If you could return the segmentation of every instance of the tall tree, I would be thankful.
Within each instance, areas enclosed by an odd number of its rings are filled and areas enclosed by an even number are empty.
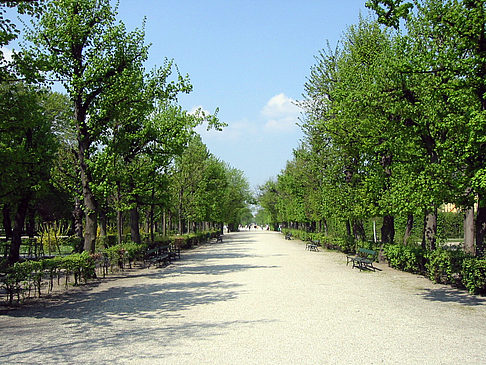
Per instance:
[[[81,178],[85,213],[84,250],[94,251],[97,229],[97,215],[98,203],[92,188],[93,178],[89,164],[90,158],[102,132],[106,130],[107,124],[113,121],[110,114],[98,108],[110,100],[110,105],[122,107],[131,93],[132,76],[138,77],[142,62],[147,58],[147,47],[143,42],[144,35],[142,31],[127,32],[123,24],[115,22],[115,13],[108,0],[53,0],[47,4],[47,8],[26,38],[34,44],[29,51],[30,57],[36,64],[45,66],[45,70],[52,73],[65,87],[73,104],[77,135],[77,156]]]
[[[9,254],[9,264],[18,261],[22,235],[27,212],[33,200],[43,189],[49,180],[50,164],[57,146],[52,129],[52,122],[43,104],[45,92],[19,82],[0,85],[0,158],[2,162],[0,166],[0,174],[2,178],[0,185],[0,201],[6,206],[15,210],[14,221],[12,229],[12,241]],[[10,220],[6,216],[4,221]]]
[[[404,95],[409,104],[424,104],[428,106],[426,116],[429,121],[429,131],[422,133],[423,146],[428,149],[431,162],[438,160],[445,162],[455,171],[456,186],[455,203],[470,210],[476,197],[479,205],[476,220],[476,253],[480,256],[484,255],[486,228],[486,187],[484,178],[486,147],[483,136],[486,132],[486,14],[484,1],[448,1],[424,0],[411,2],[393,1],[393,6],[389,7],[389,1],[370,1],[368,5],[380,14],[388,7],[388,18],[396,19],[404,18],[409,44],[415,45],[415,49],[407,47],[407,51],[412,50],[417,57],[404,70],[410,78],[419,79],[429,84],[429,94],[418,94],[419,89],[407,91]],[[396,10],[412,7],[412,2],[416,7],[413,12],[405,12]],[[444,170],[438,170],[439,177]]]

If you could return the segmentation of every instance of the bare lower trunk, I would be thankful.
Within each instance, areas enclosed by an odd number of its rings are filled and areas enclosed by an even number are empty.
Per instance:
[[[424,220],[424,227],[423,246],[429,250],[432,251],[436,249],[436,245],[437,223],[437,207],[434,206],[433,208],[426,212]]]
[[[154,204],[151,204],[150,209],[149,221],[150,223],[150,239],[153,244],[154,241],[154,224],[155,226],[154,217]]]
[[[179,201],[178,220],[178,232],[179,234],[183,234],[183,230],[182,215],[182,200],[183,190],[181,189],[179,193]]]
[[[16,214],[14,220],[14,226],[12,232],[12,238],[8,260],[8,264],[12,265],[16,262],[19,261],[20,255],[21,237],[27,212],[28,204],[30,200],[30,193],[24,195],[21,199],[18,205]]]
[[[91,184],[93,180],[88,166],[89,154],[89,150],[92,142],[89,129],[86,123],[86,108],[83,104],[82,93],[80,93],[75,97],[74,104],[74,113],[77,124],[77,136],[78,146],[77,155],[79,166],[79,170],[81,177],[82,192],[84,205],[85,215],[84,244],[84,250],[90,252],[94,253],[95,249],[97,230],[97,212],[98,204],[91,188]]]
[[[414,219],[413,214],[408,214],[407,219],[407,223],[403,240],[403,244],[406,245],[408,244],[409,239],[411,236],[412,231],[414,223]]]
[[[472,207],[466,211],[464,217],[464,251],[471,255],[475,255],[475,249],[474,245],[475,241],[474,232],[474,208]]]
[[[162,236],[166,237],[166,212],[164,208],[162,215]]]
[[[353,223],[353,234],[356,240],[364,241],[366,240],[366,236],[362,220],[354,220]]]
[[[84,251],[94,253],[95,249],[97,232],[97,202],[90,186],[92,182],[91,174],[89,173],[86,161],[89,144],[83,140],[79,140],[79,149],[78,156],[80,165],[80,169],[85,213],[84,245]]]
[[[121,210],[117,210],[117,244],[121,244],[122,243],[123,231],[123,213]]]
[[[79,199],[77,197],[75,200],[73,212],[72,212],[74,224],[74,230],[75,234],[78,239],[76,244],[74,248],[74,251],[79,253],[82,252],[83,248],[83,243],[84,239],[83,234],[83,211],[81,207],[81,203]]]
[[[121,244],[122,242],[123,230],[123,214],[120,207],[121,205],[121,185],[120,181],[117,181],[117,193],[116,198],[118,207],[117,212],[117,217],[116,221],[117,229],[117,244]]]
[[[31,239],[33,239],[35,235],[35,209],[29,208],[28,211],[27,215],[26,232],[27,236]]]
[[[136,243],[140,245],[141,241],[139,226],[139,214],[138,209],[136,204],[134,207],[130,209],[130,222],[131,240]]]
[[[107,235],[107,217],[104,211],[100,211],[99,219],[100,221],[100,236],[104,237],[105,236]]]
[[[391,215],[385,215],[383,218],[383,223],[381,229],[381,242],[384,243],[388,243],[390,244],[394,242],[395,231],[394,226],[394,217]]]
[[[86,212],[85,219],[85,224],[84,247],[84,251],[87,251],[91,253],[95,253],[97,230],[97,216],[95,208],[96,204],[94,198],[94,197],[89,196],[85,198],[85,205],[91,206],[92,208]]]

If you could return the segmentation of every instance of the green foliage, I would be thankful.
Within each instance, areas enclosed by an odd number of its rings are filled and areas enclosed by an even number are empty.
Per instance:
[[[104,236],[100,236],[98,239],[101,248],[108,248],[116,245],[117,243],[117,235],[115,234],[108,234]]]
[[[426,253],[421,247],[412,245],[406,246],[399,244],[393,245],[384,245],[384,252],[390,266],[397,269],[413,273],[423,273]]]
[[[162,243],[165,244],[169,243],[172,244],[176,247],[183,249],[189,249],[196,245],[207,242],[210,239],[216,238],[220,233],[220,231],[203,231],[205,232],[200,232],[181,235],[171,236],[166,238],[165,242]]]
[[[39,296],[41,295],[41,279],[46,276],[51,279],[51,290],[52,288],[52,279],[55,274],[63,272],[66,277],[66,286],[69,274],[73,274],[75,280],[74,285],[78,285],[80,279],[86,281],[95,277],[95,259],[86,252],[79,254],[74,254],[67,256],[61,256],[50,259],[44,259],[37,261],[31,261],[17,262],[6,270],[6,275],[2,280],[2,284],[7,293],[9,302],[11,303],[16,293],[18,302],[33,289],[36,290]]]
[[[475,294],[486,294],[486,259],[468,258],[463,261],[462,266],[462,281],[464,285],[470,293]]]
[[[412,3],[407,2],[403,3],[403,0],[371,0],[366,2],[366,7],[371,9],[375,11],[378,16],[378,21],[383,24],[398,29],[400,21],[403,17],[404,19],[408,18],[410,12],[413,7]]]
[[[247,180],[241,171],[233,168],[213,156],[202,142],[200,136],[196,135],[189,142],[188,146],[181,155],[175,159],[175,164],[171,170],[170,187],[171,197],[170,208],[179,220],[179,233],[187,232],[191,227],[182,227],[187,223],[208,222],[227,223],[233,231],[248,215],[249,205],[252,201],[249,185]]]
[[[463,238],[464,234],[464,215],[460,213],[452,212],[439,212],[437,226],[438,224],[438,236],[445,239],[450,238]]]
[[[437,250],[427,252],[426,257],[426,262],[425,266],[429,278],[436,283],[453,284],[458,284],[458,275],[461,271],[462,265],[466,257],[466,256],[461,250],[448,250],[441,248],[435,249]]]
[[[105,248],[101,253],[105,254],[112,266],[116,263],[122,270],[127,262],[131,268],[131,263],[137,260],[142,258],[145,251],[148,245],[142,244],[137,244],[133,242],[129,242],[127,243],[118,244]]]

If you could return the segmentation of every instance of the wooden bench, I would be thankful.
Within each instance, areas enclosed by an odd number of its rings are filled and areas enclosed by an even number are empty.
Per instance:
[[[347,266],[351,261],[353,264],[353,268],[357,266],[360,270],[367,269],[373,269],[373,271],[377,271],[373,264],[377,256],[377,252],[373,250],[363,248],[359,248],[357,254],[354,256],[347,256]]]
[[[320,241],[318,240],[311,240],[306,243],[306,250],[313,251],[318,251],[318,247],[320,246]]]
[[[167,264],[171,261],[169,249],[169,245],[165,245],[167,246],[162,246],[151,249],[146,252],[144,258],[144,263],[149,263],[148,267],[152,266],[151,265],[151,264],[155,264],[159,265],[162,263]]]
[[[287,240],[291,240],[292,234],[293,233],[288,233],[285,235],[285,239]]]

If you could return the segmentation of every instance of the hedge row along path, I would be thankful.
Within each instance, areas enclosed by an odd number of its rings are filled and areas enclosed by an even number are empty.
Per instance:
[[[180,260],[165,268],[132,271],[128,276],[75,290],[54,300],[0,313],[0,364],[30,363],[139,364],[401,364],[471,364],[486,363],[486,298],[478,297],[441,285],[435,285],[426,279],[378,265],[382,272],[361,272],[346,265],[345,255],[337,252],[308,252],[301,241],[286,241],[279,233],[254,231],[226,234],[223,243],[205,245],[186,252]]]

